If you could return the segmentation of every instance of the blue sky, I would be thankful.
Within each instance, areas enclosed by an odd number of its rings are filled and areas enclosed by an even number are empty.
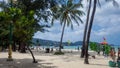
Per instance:
[[[92,29],[91,38],[90,36],[90,41],[101,42],[103,41],[103,37],[105,37],[108,43],[111,44],[120,45],[120,7],[116,8],[113,6],[111,2],[105,3],[105,1],[104,0],[100,0],[101,2],[101,6],[102,4],[101,8],[99,7],[97,7],[97,9],[93,25]],[[36,38],[45,39],[47,40],[60,41],[61,34],[61,30],[62,26],[59,23],[59,21],[55,21],[54,26],[48,30],[51,32],[47,32],[43,33],[39,32],[35,33],[36,34],[32,37]],[[70,27],[66,27],[65,30],[63,41],[67,41],[69,40],[73,42],[78,41],[82,41],[83,37],[84,27],[85,27],[85,23],[84,24],[80,24],[80,26],[77,26],[75,23],[74,27],[74,31],[73,29],[72,31]],[[84,0],[83,4],[85,5],[83,10],[86,14],[86,3]],[[86,16],[83,16],[82,18],[84,22],[85,22]],[[120,0],[117,0],[118,4],[120,4]]]

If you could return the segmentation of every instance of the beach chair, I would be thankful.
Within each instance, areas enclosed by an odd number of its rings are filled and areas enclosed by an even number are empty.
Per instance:
[[[112,67],[116,67],[116,62],[110,61],[109,62],[109,66]]]

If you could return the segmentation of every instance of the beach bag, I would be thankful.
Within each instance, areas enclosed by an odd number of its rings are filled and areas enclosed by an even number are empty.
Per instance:
[[[116,67],[116,62],[110,61],[109,62],[109,66],[112,67]]]

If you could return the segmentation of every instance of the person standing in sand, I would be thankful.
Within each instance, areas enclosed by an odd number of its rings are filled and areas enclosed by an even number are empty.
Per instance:
[[[118,55],[117,62],[120,62],[120,48],[118,48]]]
[[[114,49],[112,48],[110,51],[110,56],[112,59],[114,63],[115,61],[116,54],[115,56],[116,53]]]

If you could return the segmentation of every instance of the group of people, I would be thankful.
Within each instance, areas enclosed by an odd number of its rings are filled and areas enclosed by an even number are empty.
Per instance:
[[[116,56],[116,52],[114,48],[111,48],[110,52],[110,56],[112,59],[114,63],[116,61],[116,57],[117,57],[117,62],[120,62],[120,48],[118,48],[118,55]]]

